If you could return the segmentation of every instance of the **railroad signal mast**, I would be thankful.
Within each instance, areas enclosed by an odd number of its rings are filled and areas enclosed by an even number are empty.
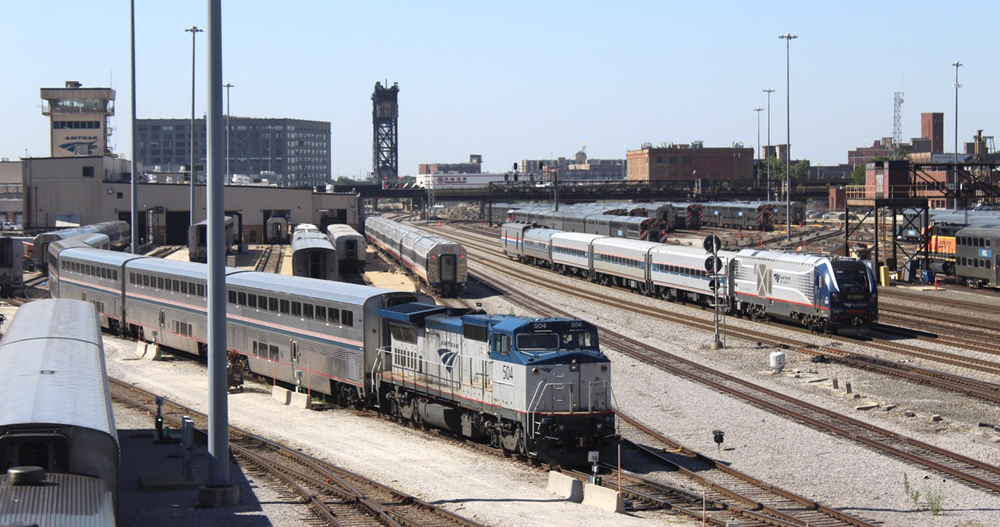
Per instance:
[[[714,350],[720,349],[724,347],[723,341],[720,337],[720,301],[719,288],[725,289],[725,281],[720,273],[725,267],[724,261],[718,256],[718,252],[721,248],[721,241],[716,235],[710,235],[704,239],[703,245],[705,249],[711,255],[706,259],[705,266],[706,270],[712,278],[710,282],[710,287],[713,291],[714,299],[713,303],[714,309],[714,337],[710,347]]]

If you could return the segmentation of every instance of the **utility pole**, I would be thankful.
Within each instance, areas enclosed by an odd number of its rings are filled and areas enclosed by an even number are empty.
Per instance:
[[[790,41],[798,37],[789,33],[778,36],[786,41],[786,135],[787,139],[786,150],[786,224],[787,240],[791,241],[791,220],[790,207],[791,195],[790,172],[790,90]]]
[[[769,157],[771,142],[770,129],[771,131],[771,112],[770,95],[776,90],[769,88],[763,90],[767,95],[768,104],[767,111],[767,147],[765,151],[765,161],[767,165],[767,200],[771,201],[771,177]]]
[[[226,90],[226,183],[231,183],[230,158],[231,158],[230,151],[230,131],[231,127],[230,122],[230,88],[235,87],[231,83],[227,83],[223,86]]]

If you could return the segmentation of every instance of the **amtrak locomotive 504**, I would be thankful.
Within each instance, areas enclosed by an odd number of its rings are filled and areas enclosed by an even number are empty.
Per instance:
[[[426,295],[299,277],[283,276],[230,268],[226,269],[228,348],[249,371],[346,404],[375,409],[400,419],[444,427],[471,438],[481,438],[507,450],[564,463],[586,462],[586,453],[607,444],[614,435],[609,359],[600,351],[597,330],[583,320],[545,319],[489,315],[435,306]],[[101,326],[192,353],[206,354],[207,267],[202,264],[164,260],[88,248],[70,247],[54,253],[52,296],[87,300],[99,309]]]

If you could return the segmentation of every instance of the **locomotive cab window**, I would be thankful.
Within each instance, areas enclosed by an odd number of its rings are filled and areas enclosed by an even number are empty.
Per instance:
[[[416,332],[414,328],[395,325],[390,325],[390,333],[395,341],[413,344],[416,344],[417,340]]]
[[[516,340],[517,348],[522,351],[559,349],[559,339],[557,335],[553,333],[529,333],[525,334],[520,334],[516,336]]]
[[[584,332],[566,333],[561,336],[561,341],[560,349],[569,350],[576,350],[595,349],[595,339],[593,333],[588,331],[589,332]]]
[[[492,346],[492,350],[494,353],[498,353],[506,355],[510,353],[510,335],[494,335],[493,340]]]

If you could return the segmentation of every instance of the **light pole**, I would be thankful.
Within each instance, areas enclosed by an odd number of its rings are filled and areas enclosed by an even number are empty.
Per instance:
[[[194,26],[183,31],[192,33],[192,67],[191,110],[190,139],[190,164],[189,168],[190,190],[190,225],[195,225],[195,172],[194,168],[195,160],[195,41],[196,34],[204,31]]]
[[[226,88],[226,182],[231,184],[230,159],[230,111],[229,107],[230,97],[230,88],[235,86],[230,83],[226,83],[223,87]]]
[[[137,141],[136,100],[135,41],[135,1],[131,0],[130,4],[131,32],[130,36],[131,50],[131,135],[131,158],[130,199],[131,203],[130,220],[130,250],[131,254],[137,254],[139,245],[138,236],[138,214],[137,209],[138,201],[137,178],[138,178],[136,157],[138,152]]]
[[[760,142],[760,112],[764,110],[759,107],[753,109],[757,115],[757,149],[759,152]],[[757,169],[757,182],[759,185],[759,180],[760,170],[759,163]]]
[[[959,69],[963,64],[957,60],[952,64],[955,68],[955,82],[954,86],[955,90],[955,152],[953,163],[958,163],[959,151],[958,147],[959,93],[961,86],[959,82]],[[957,167],[952,168],[954,175],[954,187],[953,191],[954,195],[953,208],[957,208],[958,202],[958,189],[959,185],[958,180],[958,174]]]
[[[767,119],[767,148],[765,151],[765,161],[767,165],[767,200],[771,201],[771,177],[769,157],[769,152],[771,144],[770,129],[770,95],[776,90],[769,88],[762,90],[767,94],[768,106],[767,110],[768,114]]]
[[[786,41],[786,135],[787,139],[786,150],[786,221],[787,240],[791,240],[791,234],[790,227],[791,223],[790,206],[791,187],[790,184],[790,41],[798,37],[789,33],[778,36]]]

